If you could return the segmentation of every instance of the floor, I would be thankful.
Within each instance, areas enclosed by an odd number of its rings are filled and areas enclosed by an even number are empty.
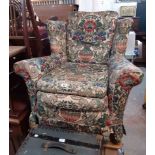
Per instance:
[[[137,86],[132,89],[128,99],[127,106],[125,112],[125,114],[124,123],[127,134],[123,139],[125,154],[126,155],[146,155],[146,112],[142,107],[142,106],[144,102],[144,97],[146,81],[146,76],[144,76],[144,78],[141,84]],[[141,69],[143,70],[143,71],[145,75],[146,70],[143,66]]]

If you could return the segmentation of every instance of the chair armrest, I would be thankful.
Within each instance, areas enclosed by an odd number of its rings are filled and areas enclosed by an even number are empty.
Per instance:
[[[143,77],[143,72],[137,67],[127,60],[124,56],[117,54],[110,58],[109,65],[109,81],[108,92],[109,106],[111,113],[111,120],[119,124],[123,123],[123,118],[126,102],[130,91],[132,87],[138,84],[142,81]]]
[[[24,79],[26,83],[29,79],[30,80],[34,82],[41,78],[43,74],[46,74],[44,73],[48,72],[58,66],[62,63],[61,61],[62,59],[58,56],[54,55],[56,54],[51,54],[51,56],[40,57],[36,58],[28,59],[17,62],[14,65],[14,69],[16,73],[17,74],[24,78]]]
[[[36,101],[36,90],[37,92],[36,86],[36,82],[41,78],[43,74],[45,74],[50,71],[56,67],[61,65],[61,62],[62,64],[64,60],[61,57],[54,54],[51,54],[51,56],[40,57],[36,58],[29,59],[20,61],[15,63],[14,66],[15,73],[22,77],[25,81],[27,88],[29,96],[29,97],[31,104],[31,111],[33,111],[34,112],[36,108],[35,109]]]
[[[110,84],[115,84],[119,83],[124,89],[129,89],[134,86],[138,84],[142,81],[143,77],[143,73],[141,69],[137,67],[127,60],[124,56],[117,54],[116,55],[111,57],[109,61],[109,66],[110,80]]]

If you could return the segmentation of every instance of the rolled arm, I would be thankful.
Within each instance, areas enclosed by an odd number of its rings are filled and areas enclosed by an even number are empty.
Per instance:
[[[31,109],[34,109],[34,107],[36,99],[36,82],[41,78],[43,74],[45,74],[61,64],[63,61],[59,56],[52,54],[50,55],[52,56],[48,56],[35,58],[23,60],[15,63],[14,66],[15,73],[22,77],[25,81],[27,87],[30,100],[31,104]]]
[[[53,54],[50,56],[40,57],[36,58],[28,59],[17,62],[14,65],[14,69],[16,73],[17,74],[23,77],[25,81],[25,82],[29,80],[33,81],[34,82],[38,80],[41,76],[47,72],[48,72],[53,69],[57,66],[59,66],[62,62],[61,63],[61,59],[60,57]]]
[[[124,56],[118,54],[116,55],[111,57],[109,63],[109,68],[110,80],[110,84],[118,84],[118,83],[125,89],[130,89],[134,86],[138,84],[142,81],[143,77],[143,73],[140,68],[137,67],[127,60]]]

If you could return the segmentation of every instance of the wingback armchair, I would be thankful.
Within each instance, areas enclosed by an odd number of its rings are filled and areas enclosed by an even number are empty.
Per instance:
[[[140,83],[143,77],[142,71],[127,60],[125,59],[124,55],[127,45],[128,33],[132,24],[132,19],[128,18],[124,19],[118,19],[118,14],[113,11],[107,11],[103,12],[75,12],[69,15],[68,22],[47,20],[47,28],[52,52],[50,56],[41,57],[29,59],[17,62],[14,66],[15,72],[24,78],[27,86],[31,102],[30,126],[34,127],[38,124],[48,125],[54,127],[66,128],[72,130],[101,134],[104,136],[105,140],[111,140],[115,143],[120,142],[124,132],[123,117],[127,99],[130,91],[132,87]]]

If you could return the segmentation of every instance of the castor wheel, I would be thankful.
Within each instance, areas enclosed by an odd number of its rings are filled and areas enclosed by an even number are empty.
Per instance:
[[[118,155],[125,155],[124,149],[123,148],[119,148],[121,149],[118,149]]]

